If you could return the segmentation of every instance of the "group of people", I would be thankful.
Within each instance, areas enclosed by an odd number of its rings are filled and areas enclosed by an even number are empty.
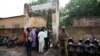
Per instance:
[[[49,34],[50,36],[49,31],[47,28],[43,27],[39,28],[41,29],[37,28],[33,27],[34,28],[26,28],[24,31],[24,41],[26,49],[27,56],[31,56],[31,52],[32,50],[36,50],[41,53],[42,53],[46,50],[48,50],[49,48],[50,43],[49,40]],[[44,50],[44,49],[45,49],[45,50]]]
[[[76,45],[73,39],[69,39],[68,42],[67,48],[68,52],[68,55],[71,56],[76,56],[74,55],[79,56],[100,56],[100,45],[99,40],[95,39],[92,41],[89,39],[86,40],[80,39]]]
[[[73,39],[69,37],[67,31],[66,33],[66,28],[63,26],[61,29],[61,30],[58,37],[58,44],[57,42],[59,49],[58,53],[60,50],[60,56],[100,56],[100,45],[99,40],[96,40],[96,39],[92,41],[91,42],[88,38],[87,40],[80,39],[77,44],[75,43]],[[39,29],[37,27],[37,29],[33,27],[34,28],[26,28],[26,30],[24,32],[24,41],[26,49],[27,55],[27,56],[31,56],[31,50],[33,49],[34,50],[35,49],[39,52],[41,53],[44,52],[44,48],[46,50],[48,50],[50,46],[50,35],[52,35],[49,30],[43,27]]]

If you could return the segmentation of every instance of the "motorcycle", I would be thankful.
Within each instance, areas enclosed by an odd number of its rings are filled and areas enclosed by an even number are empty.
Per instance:
[[[16,37],[12,37],[14,38],[9,38],[6,43],[6,47],[9,48],[16,46],[19,44],[18,38]]]
[[[69,42],[67,47],[68,51],[68,55],[71,56],[73,56],[75,51],[75,46],[74,46],[73,42]]]
[[[1,34],[0,39],[0,45],[5,45],[6,44],[7,36],[2,36]]]
[[[83,43],[78,43],[78,45],[76,47],[77,56],[83,56],[84,52],[83,48],[84,50],[84,48],[82,44]]]

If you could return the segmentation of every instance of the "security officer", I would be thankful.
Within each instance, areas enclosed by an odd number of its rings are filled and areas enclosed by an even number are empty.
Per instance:
[[[59,47],[61,56],[67,56],[67,44],[68,36],[65,29],[65,26],[62,26],[61,31],[59,35]]]

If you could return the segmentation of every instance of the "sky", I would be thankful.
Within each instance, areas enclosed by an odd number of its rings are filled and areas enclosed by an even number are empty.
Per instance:
[[[24,9],[24,3],[29,3],[31,1],[29,0],[0,0],[0,17],[3,18],[16,16],[21,15],[23,15]],[[60,7],[64,7],[67,2],[68,4],[69,0],[61,0],[59,1],[60,3]]]

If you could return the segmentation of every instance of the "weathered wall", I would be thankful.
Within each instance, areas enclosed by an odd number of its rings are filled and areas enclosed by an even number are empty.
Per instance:
[[[85,18],[73,18],[73,26],[100,26],[100,17],[95,17],[87,18],[83,17]]]
[[[93,36],[100,40],[100,27],[70,27],[72,28],[67,28],[67,30],[66,30],[70,36],[71,37],[76,41],[80,39],[82,37],[86,39],[88,37],[92,39],[93,39],[92,34],[95,35]]]
[[[6,36],[7,35],[8,36],[13,34],[17,34],[18,37],[20,41],[23,41],[23,37],[24,23],[24,16],[15,16],[17,17],[13,17],[1,19],[0,20],[0,35],[2,35]],[[30,27],[34,27],[32,26],[36,27],[34,26],[39,27],[46,26],[46,21],[43,17],[39,16],[33,16],[35,17],[31,17],[29,20],[29,23]],[[19,27],[17,28],[14,27],[15,24],[19,24]],[[1,26],[4,26],[3,29]]]
[[[32,26],[37,27],[44,27],[48,24],[46,24],[46,19],[43,18],[45,17],[39,16],[33,16],[35,17],[31,17],[29,20],[29,23],[28,23],[30,27],[34,27]]]
[[[17,16],[19,17],[14,17],[2,19],[0,21],[0,26],[2,26],[3,24],[4,28],[14,28],[15,23],[16,24],[19,24],[21,29],[22,27],[23,29],[24,23],[24,17],[22,16]]]

